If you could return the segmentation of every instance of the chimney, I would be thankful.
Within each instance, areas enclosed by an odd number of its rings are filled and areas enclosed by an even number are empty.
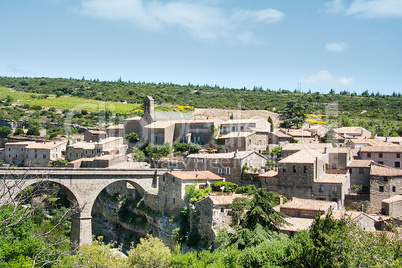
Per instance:
[[[196,177],[197,179],[199,174],[197,173],[196,173]]]
[[[279,197],[279,205],[282,206],[283,204],[283,197],[281,194]]]

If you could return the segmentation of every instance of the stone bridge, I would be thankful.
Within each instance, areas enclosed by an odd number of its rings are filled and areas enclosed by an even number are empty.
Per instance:
[[[103,189],[114,182],[123,181],[132,184],[141,195],[148,193],[157,193],[156,185],[157,178],[169,170],[161,169],[101,169],[89,168],[85,169],[61,168],[0,168],[0,204],[5,204],[17,196],[19,192],[28,186],[37,183],[46,181],[56,183],[66,193],[69,199],[76,202],[81,209],[80,213],[72,217],[71,242],[81,245],[92,241],[92,235],[91,216],[92,208],[96,198]],[[12,189],[11,192],[5,193],[4,189]]]

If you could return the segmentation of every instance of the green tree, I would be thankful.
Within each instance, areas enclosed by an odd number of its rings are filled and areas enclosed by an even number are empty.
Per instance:
[[[183,153],[187,154],[192,153],[198,153],[198,151],[202,149],[202,146],[198,144],[194,143],[183,143],[179,142],[181,143],[176,143],[173,147],[174,151],[178,153]]]
[[[138,141],[139,140],[139,136],[136,132],[132,132],[130,133],[125,135],[125,139],[126,138],[128,142],[133,143]]]
[[[145,152],[147,156],[152,158],[159,159],[167,156],[171,153],[172,149],[172,148],[169,143],[165,143],[161,146],[158,146],[151,143],[149,143],[145,149]]]
[[[0,135],[3,136],[7,136],[11,134],[13,132],[11,128],[7,126],[4,126],[0,128]]]
[[[270,116],[268,117],[268,121],[270,124],[270,131],[273,132],[274,130],[274,126],[272,118]]]
[[[19,135],[24,134],[24,132],[22,128],[17,128],[14,133],[13,135]]]
[[[32,125],[28,128],[27,133],[27,135],[40,136],[39,127],[34,125]]]
[[[140,243],[136,247],[129,250],[128,252],[127,265],[130,267],[156,267],[160,268],[169,267],[169,262],[171,255],[170,249],[166,246],[163,243],[159,238],[149,236],[146,238],[141,238]]]
[[[305,113],[306,107],[295,100],[290,100],[292,101],[288,101],[286,107],[282,110],[281,114],[284,118],[283,122],[279,125],[284,128],[301,127],[304,122],[306,117]]]

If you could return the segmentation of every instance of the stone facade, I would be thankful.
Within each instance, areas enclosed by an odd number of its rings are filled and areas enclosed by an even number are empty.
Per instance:
[[[369,213],[379,213],[382,207],[381,206],[382,200],[389,198],[393,196],[402,194],[402,170],[388,167],[376,163],[372,163],[370,173],[370,200]]]
[[[123,138],[119,137],[109,138],[104,139],[99,142],[81,142],[74,144],[68,146],[68,150],[67,157],[69,161],[73,161],[80,158],[87,158],[98,157],[103,155],[112,154],[125,154],[127,150],[127,145],[123,144]]]
[[[398,218],[402,216],[402,195],[396,195],[389,198],[382,200],[382,213],[388,216],[395,217],[393,218]]]
[[[183,207],[186,203],[184,199],[185,195],[185,188],[190,185],[197,184],[198,189],[209,187],[212,182],[221,181],[225,180],[220,176],[216,175],[209,171],[172,171],[166,173],[158,179],[158,185],[159,207],[158,211],[162,212],[162,214],[168,216],[173,215],[177,215],[181,207]]]
[[[235,120],[229,120],[221,123],[220,130],[220,134],[227,134],[227,133],[243,131],[249,129],[255,129],[266,130],[268,133],[270,129],[270,124],[267,120],[261,119],[239,119]]]
[[[206,153],[198,154],[192,154],[187,157],[186,164],[186,170],[193,171],[198,171],[207,170],[213,173],[218,174],[223,177],[227,181],[236,183],[240,185],[243,172],[243,166],[246,166],[255,168],[260,169],[265,166],[267,159],[259,153],[253,151],[249,151],[237,152],[238,151],[230,153],[220,153],[210,154]]]
[[[348,165],[350,177],[350,184],[353,185],[362,185],[363,187],[368,189],[370,186],[370,170],[371,160],[352,160]]]
[[[87,130],[84,134],[84,141],[91,142],[97,142],[101,141],[101,140],[106,138],[106,133],[105,131]]]
[[[242,132],[232,132],[218,138],[225,141],[224,145],[220,145],[220,152],[225,153],[233,152],[237,150],[240,151],[256,151],[260,153],[264,152],[267,148],[268,142],[268,133],[256,133],[244,131]]]
[[[396,145],[392,146],[364,146],[360,148],[359,154],[362,160],[371,160],[389,167],[398,168],[402,168],[401,161],[402,161],[401,157],[402,153],[402,146]]]

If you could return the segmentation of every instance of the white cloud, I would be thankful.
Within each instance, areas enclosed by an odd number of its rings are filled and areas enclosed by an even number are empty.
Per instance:
[[[261,24],[273,23],[281,21],[285,15],[281,12],[274,9],[252,10],[225,10],[216,6],[208,5],[198,2],[179,0],[174,1],[148,0],[82,0],[81,5],[78,10],[83,15],[116,21],[120,21],[129,22],[139,27],[149,30],[161,30],[165,29],[178,28],[200,39],[207,39],[211,40],[221,38],[231,38],[246,42],[253,40],[252,30],[256,25]]]
[[[402,0],[355,0],[346,11],[346,15],[359,15],[363,17],[371,18],[384,17],[397,17],[402,18]]]
[[[327,84],[333,87],[348,86],[349,86],[355,83],[354,82],[353,78],[347,77],[337,77],[331,74],[329,71],[325,70],[321,70],[321,71],[307,77],[303,78],[300,79],[300,82],[306,83],[323,84]]]
[[[325,47],[326,50],[330,52],[342,52],[350,47],[349,46],[347,43],[342,43],[344,42],[339,43],[333,42],[335,43],[327,43]]]
[[[337,14],[345,11],[345,6],[344,8],[343,0],[333,0],[333,1],[325,3],[325,10],[328,12],[333,14]]]
[[[343,13],[347,15],[354,15],[363,17],[368,18],[402,18],[402,0],[355,0],[351,3],[349,7],[345,7],[342,0],[335,0],[325,3],[324,9],[328,12],[334,14]]]

